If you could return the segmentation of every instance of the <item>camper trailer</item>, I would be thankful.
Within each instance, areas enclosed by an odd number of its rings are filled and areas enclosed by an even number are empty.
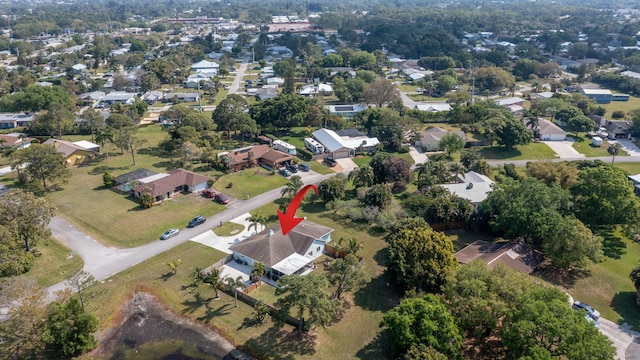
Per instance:
[[[273,148],[276,150],[292,155],[297,155],[297,152],[295,146],[280,140],[276,140],[274,141],[273,142]]]
[[[321,154],[325,151],[324,146],[314,139],[312,138],[306,138],[304,139],[305,147],[315,155],[320,154]]]

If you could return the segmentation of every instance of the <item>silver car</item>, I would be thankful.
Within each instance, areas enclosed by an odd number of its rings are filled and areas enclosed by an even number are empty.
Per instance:
[[[174,228],[168,230],[164,233],[162,235],[160,238],[161,240],[165,240],[175,236],[178,235],[180,229]]]

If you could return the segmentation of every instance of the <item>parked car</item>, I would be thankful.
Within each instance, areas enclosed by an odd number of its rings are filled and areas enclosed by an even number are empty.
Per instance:
[[[165,240],[175,236],[178,235],[180,229],[174,228],[168,230],[164,233],[162,235],[160,238],[161,240]]]
[[[330,167],[335,167],[337,165],[337,161],[331,157],[328,156],[324,158],[324,162]]]
[[[578,310],[582,309],[586,310],[587,313],[597,321],[600,317],[600,313],[595,309],[589,305],[585,303],[576,300],[572,306],[572,308]]]
[[[206,189],[202,191],[202,195],[207,198],[214,198],[216,194],[216,192],[214,190],[210,189]]]
[[[600,324],[599,323],[591,314],[588,313],[584,316],[587,321],[588,322],[598,329],[600,328]]]
[[[206,222],[206,218],[205,217],[200,215],[194,218],[188,223],[188,227],[192,228],[193,227],[197,226]]]
[[[292,173],[297,173],[298,171],[298,165],[296,164],[290,164],[286,166],[286,169],[290,171]]]
[[[310,169],[309,165],[305,164],[298,164],[298,168],[301,172],[302,171],[306,172],[310,170]]]
[[[283,167],[278,170],[278,173],[283,176],[287,177],[291,176],[291,172],[285,168]]]
[[[216,193],[215,196],[214,200],[219,203],[222,204],[228,204],[229,202],[229,198],[224,194],[220,193]]]

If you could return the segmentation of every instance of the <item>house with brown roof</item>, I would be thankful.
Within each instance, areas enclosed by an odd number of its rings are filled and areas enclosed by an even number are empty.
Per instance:
[[[183,169],[176,169],[164,173],[152,175],[148,177],[137,179],[138,185],[131,189],[131,194],[136,197],[140,198],[145,188],[149,188],[154,199],[157,202],[172,198],[176,193],[185,192],[194,193],[206,189],[209,181],[209,177]]]
[[[9,134],[0,134],[0,149],[5,148],[16,148],[16,149],[29,147],[32,141],[37,139],[28,137],[24,134],[18,133],[13,133]]]
[[[308,221],[304,220],[284,236],[278,223],[230,247],[235,260],[251,267],[257,262],[263,263],[267,270],[266,276],[276,282],[282,275],[302,274],[313,267],[313,262],[324,253],[325,245],[331,241],[331,233],[334,229]]]
[[[454,254],[459,263],[463,264],[467,264],[475,260],[479,260],[487,264],[488,268],[492,269],[497,263],[501,263],[510,268],[523,273],[530,274],[541,264],[544,259],[542,255],[534,250],[530,245],[520,242],[492,243],[480,240],[478,240]]]
[[[43,145],[50,145],[54,147],[58,153],[63,154],[66,166],[73,166],[81,164],[91,160],[99,155],[99,146],[87,141],[83,141],[73,142],[51,138],[44,142]]]
[[[270,148],[267,144],[261,144],[263,145],[250,146],[229,151],[229,152],[218,154],[232,171],[238,171],[247,168],[254,167],[260,165],[272,169],[281,167],[283,163],[293,160],[295,156]]]
[[[415,142],[415,146],[424,148],[427,151],[433,151],[440,150],[440,141],[446,134],[452,133],[457,135],[462,138],[466,145],[467,139],[466,134],[462,131],[451,131],[438,127],[432,127],[420,133],[420,139]]]

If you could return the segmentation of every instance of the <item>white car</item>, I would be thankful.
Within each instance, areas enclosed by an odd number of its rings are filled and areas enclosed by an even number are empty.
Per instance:
[[[179,229],[175,228],[174,228],[167,230],[165,233],[164,232],[160,238],[161,240],[165,240],[175,236],[179,233]]]

